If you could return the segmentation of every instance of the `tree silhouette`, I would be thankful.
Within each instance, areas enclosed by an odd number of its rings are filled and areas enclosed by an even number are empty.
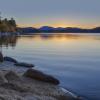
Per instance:
[[[16,30],[16,25],[17,27],[16,22],[14,19],[15,18],[11,18],[9,21],[7,18],[2,19],[1,14],[0,12],[0,32],[15,32]]]

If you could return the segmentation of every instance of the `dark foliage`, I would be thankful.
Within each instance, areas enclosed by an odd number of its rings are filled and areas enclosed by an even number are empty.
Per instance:
[[[0,18],[0,32],[16,32],[16,25],[17,27],[16,22],[12,17],[9,21],[7,18],[1,20]]]

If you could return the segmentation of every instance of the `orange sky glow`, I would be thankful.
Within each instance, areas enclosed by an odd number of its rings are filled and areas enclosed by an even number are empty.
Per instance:
[[[56,27],[54,28],[59,27],[73,27],[86,28],[93,28],[99,26],[97,25],[93,24],[95,25],[89,25],[91,24],[86,25],[82,24],[83,25],[73,24],[66,24],[60,23],[56,23],[54,24],[18,24],[18,27],[33,27],[38,28],[43,26],[47,26]]]

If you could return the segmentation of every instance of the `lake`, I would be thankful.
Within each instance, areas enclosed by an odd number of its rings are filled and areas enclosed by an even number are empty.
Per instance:
[[[47,33],[40,35],[22,36],[16,37],[11,37],[7,38],[3,37],[4,38],[0,39],[0,45],[2,45],[2,51],[5,56],[8,56],[16,58],[19,61],[31,63],[36,65],[36,67],[35,68],[40,70],[46,73],[53,75],[61,81],[61,83],[60,85],[69,90],[88,99],[89,100],[100,100],[100,34],[87,34],[83,33],[77,34],[73,33],[67,34],[45,34]]]

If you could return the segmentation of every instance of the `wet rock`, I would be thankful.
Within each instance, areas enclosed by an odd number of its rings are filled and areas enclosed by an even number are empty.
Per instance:
[[[45,74],[37,70],[33,69],[31,69],[27,70],[24,74],[25,77],[27,77],[41,81],[51,83],[55,85],[58,85],[60,83],[59,80],[58,80],[52,76]]]
[[[15,80],[16,81],[20,81],[20,77],[14,72],[13,71],[9,71],[6,75],[5,73],[5,78],[9,81],[7,82]]]
[[[30,68],[35,67],[33,66],[35,65],[26,63],[20,62],[22,63],[19,62],[14,64],[17,66],[20,66]]]
[[[1,52],[0,53],[0,62],[3,62],[4,58],[3,60],[3,56]]]
[[[17,62],[14,58],[8,57],[4,57],[4,61],[9,61],[10,62],[17,63]]]

